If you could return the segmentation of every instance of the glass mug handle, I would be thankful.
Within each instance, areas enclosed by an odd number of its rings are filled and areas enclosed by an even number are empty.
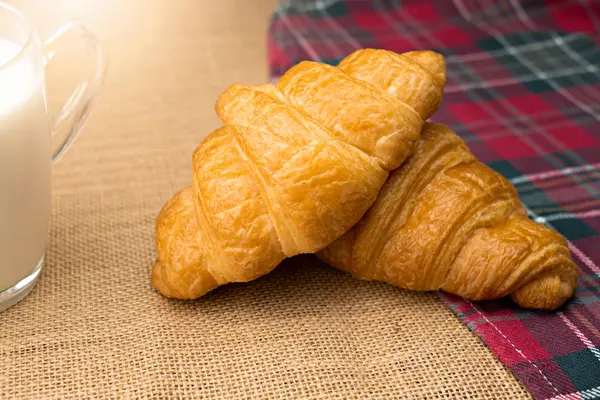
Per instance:
[[[52,138],[52,163],[56,162],[80,132],[85,124],[99,96],[100,90],[103,84],[107,68],[107,58],[96,36],[85,27],[81,22],[71,21],[53,33],[42,45],[46,67],[59,52],[60,48],[66,45],[81,41],[85,44],[87,53],[92,53],[95,58],[95,69],[92,76],[88,79],[81,78],[68,99],[56,114],[50,120],[50,126]]]

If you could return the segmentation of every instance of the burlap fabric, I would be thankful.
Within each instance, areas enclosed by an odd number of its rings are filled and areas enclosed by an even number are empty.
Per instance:
[[[221,89],[235,81],[258,83],[266,80],[264,30],[273,1],[237,2],[232,0],[157,2],[130,1],[125,9],[115,0],[87,10],[105,30],[112,57],[111,71],[103,96],[84,134],[54,170],[52,223],[46,265],[41,281],[25,301],[0,314],[0,399],[133,398],[179,399],[274,398],[372,399],[391,398],[465,398],[506,399],[525,398],[529,395],[468,329],[433,294],[411,293],[384,284],[361,282],[324,265],[309,255],[287,261],[270,275],[249,284],[228,285],[194,302],[167,300],[152,290],[149,274],[154,259],[153,222],[164,202],[191,179],[190,155],[197,143],[218,123],[211,106]],[[37,17],[49,15],[35,3],[22,1]],[[66,77],[68,68],[54,73],[54,78]],[[230,17],[226,27],[214,21]],[[68,6],[59,12],[70,15]]]

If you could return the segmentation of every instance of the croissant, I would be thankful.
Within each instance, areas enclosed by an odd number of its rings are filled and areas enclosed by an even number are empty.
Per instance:
[[[415,149],[424,122],[441,104],[445,75],[445,64],[442,56],[430,51],[412,52],[401,55],[381,50],[360,50],[345,58],[338,67],[312,62],[302,62],[291,69],[274,85],[253,86],[238,84],[229,88],[219,97],[215,108],[224,126],[211,134],[198,146],[193,155],[193,184],[177,193],[164,207],[157,218],[155,230],[157,260],[152,270],[152,283],[159,292],[167,297],[194,299],[227,282],[246,282],[268,273],[287,257],[321,250],[354,226],[375,200],[390,171],[398,167]]]
[[[440,124],[426,123],[416,152],[398,169],[392,172],[374,204],[357,225],[317,255],[331,265],[364,280],[380,280],[402,288],[421,291],[441,290],[472,300],[487,300],[509,296],[519,305],[526,308],[552,310],[557,308],[573,295],[577,283],[578,273],[564,238],[553,230],[529,219],[515,189],[505,178],[476,159],[462,140],[448,127]]]

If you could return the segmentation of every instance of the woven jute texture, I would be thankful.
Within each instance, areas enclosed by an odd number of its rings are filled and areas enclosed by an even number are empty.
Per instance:
[[[492,354],[433,294],[411,293],[383,284],[358,281],[318,262],[312,255],[288,260],[271,274],[252,283],[225,286],[195,302],[167,300],[152,290],[149,273],[155,258],[153,238],[154,218],[172,193],[191,182],[191,153],[204,136],[219,125],[211,107],[220,91],[237,80],[256,84],[266,81],[264,34],[273,1],[127,1],[110,0],[82,10],[78,2],[59,2],[54,15],[43,8],[44,2],[15,1],[37,17],[60,19],[72,15],[91,18],[104,31],[111,54],[111,70],[101,99],[83,135],[54,169],[52,221],[45,268],[39,284],[23,302],[0,314],[0,399],[132,398],[225,399],[319,398],[328,399],[437,398],[517,399],[529,396]],[[67,66],[50,74],[56,83],[70,74]],[[50,94],[68,93],[67,87],[49,83]]]

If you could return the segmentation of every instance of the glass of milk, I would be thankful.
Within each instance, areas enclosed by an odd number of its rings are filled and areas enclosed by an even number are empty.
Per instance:
[[[46,41],[41,41],[35,29],[22,14],[11,6],[0,2],[0,312],[24,298],[34,286],[42,270],[50,215],[50,166],[65,150],[82,128],[96,102],[106,69],[106,59],[96,38],[81,24],[73,22],[60,29]],[[83,56],[93,61],[93,71],[88,78],[82,78],[65,105],[53,117],[48,114],[45,93],[45,68],[55,55],[81,43],[85,49]]]

